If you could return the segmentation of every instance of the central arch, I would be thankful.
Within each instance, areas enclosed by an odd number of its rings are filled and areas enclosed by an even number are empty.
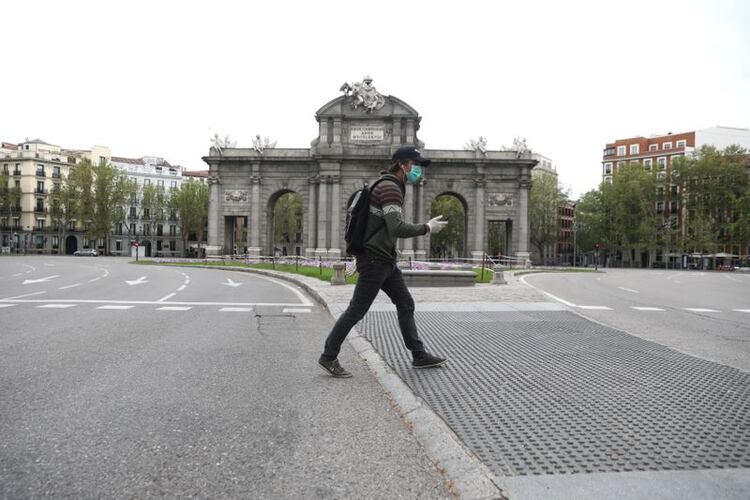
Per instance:
[[[302,196],[293,190],[283,189],[273,194],[268,201],[266,225],[267,229],[268,255],[302,255],[304,246],[304,201]]]

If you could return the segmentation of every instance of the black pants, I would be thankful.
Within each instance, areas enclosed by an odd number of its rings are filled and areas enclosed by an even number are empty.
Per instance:
[[[353,296],[347,309],[339,318],[327,338],[323,355],[331,359],[337,357],[343,342],[350,331],[365,315],[381,289],[388,295],[392,302],[396,305],[400,329],[406,346],[416,356],[422,355],[425,349],[418,335],[414,318],[414,301],[404,281],[401,271],[394,262],[384,262],[375,260],[367,256],[357,257],[357,269],[359,276]]]

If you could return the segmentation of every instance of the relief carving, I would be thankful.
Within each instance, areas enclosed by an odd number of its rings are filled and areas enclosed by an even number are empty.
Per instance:
[[[225,192],[225,201],[229,201],[238,202],[242,201],[245,202],[248,200],[247,191],[236,190],[234,191],[229,191]]]
[[[499,207],[506,206],[513,207],[513,193],[492,193],[488,195],[488,206],[495,206]]]

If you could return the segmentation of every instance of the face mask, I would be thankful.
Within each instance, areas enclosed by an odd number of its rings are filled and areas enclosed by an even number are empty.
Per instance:
[[[408,183],[415,184],[421,179],[422,175],[422,171],[419,165],[414,164],[411,169],[406,175],[406,179]]]

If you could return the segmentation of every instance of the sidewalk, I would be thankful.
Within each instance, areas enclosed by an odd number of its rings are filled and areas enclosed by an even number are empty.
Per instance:
[[[690,356],[584,319],[511,276],[507,285],[480,285],[464,288],[411,288],[417,307],[416,320],[427,349],[448,355],[450,361],[443,369],[413,371],[399,334],[395,309],[381,292],[371,311],[348,338],[350,346],[366,361],[372,373],[389,394],[431,459],[437,462],[462,498],[559,498],[745,498],[750,488],[750,416],[750,374]],[[336,286],[311,278],[284,274],[325,304],[335,318],[345,309],[354,286]]]

